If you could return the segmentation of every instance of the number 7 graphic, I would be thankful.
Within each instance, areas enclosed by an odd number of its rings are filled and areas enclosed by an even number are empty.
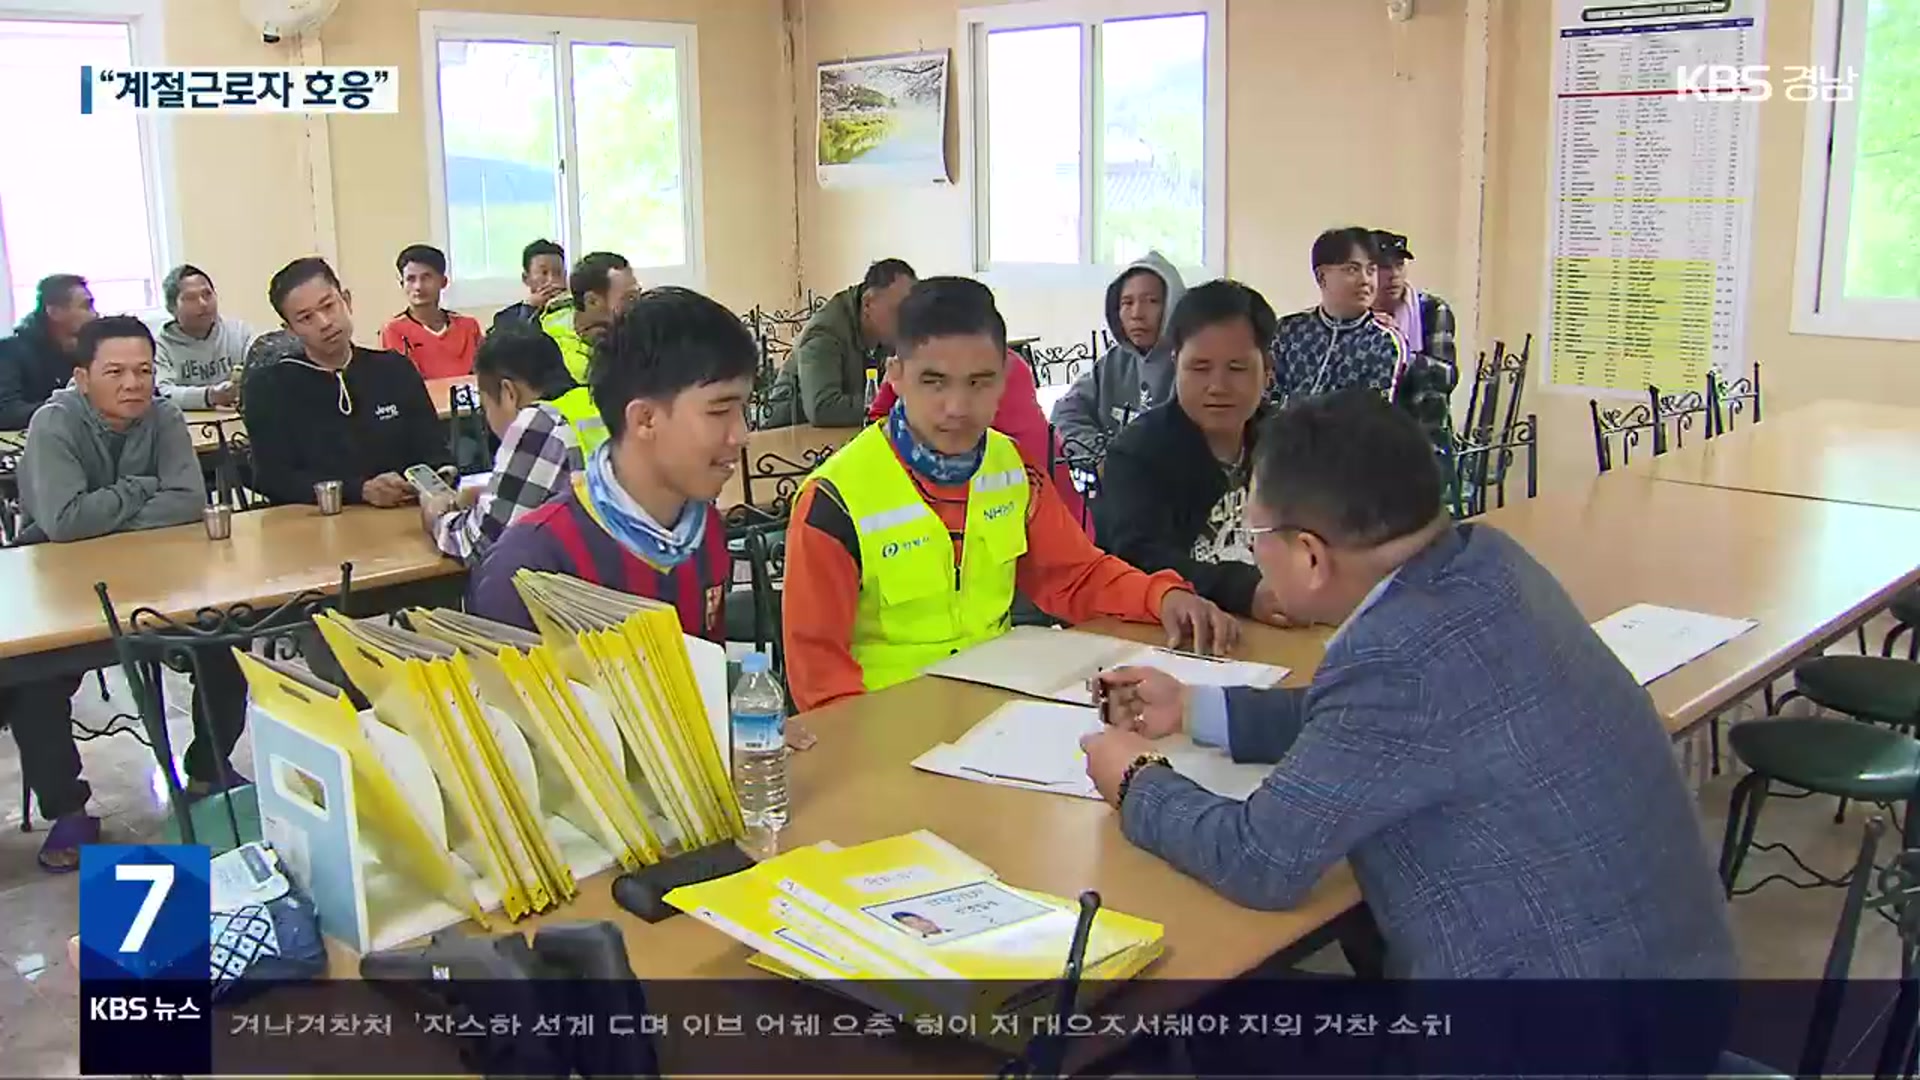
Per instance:
[[[142,881],[148,883],[148,890],[138,909],[118,950],[122,953],[138,953],[142,948],[173,886],[175,878],[175,866],[169,863],[155,864],[122,864],[115,865],[115,880],[120,881]]]

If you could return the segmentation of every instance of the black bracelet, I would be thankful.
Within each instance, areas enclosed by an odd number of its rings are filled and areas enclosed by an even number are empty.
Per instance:
[[[1116,803],[1123,803],[1137,774],[1146,767],[1155,765],[1170,766],[1170,760],[1163,754],[1156,752],[1147,752],[1140,755],[1130,763],[1123,775],[1117,790]]]

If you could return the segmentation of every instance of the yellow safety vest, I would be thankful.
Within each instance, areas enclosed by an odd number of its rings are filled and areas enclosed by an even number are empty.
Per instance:
[[[947,528],[923,498],[891,446],[883,426],[875,424],[856,436],[817,470],[817,476],[830,482],[852,521],[860,542],[861,582],[850,651],[863,670],[864,687],[871,692],[908,680],[943,658],[1004,633],[1010,624],[1017,561],[1027,550],[1027,515],[1030,493],[1025,464],[1012,440],[989,430],[983,462],[970,483],[961,564],[956,571],[954,547]]]
[[[564,417],[575,432],[581,448],[583,459],[590,456],[609,436],[601,415],[591,398],[589,390],[585,387],[576,387],[548,402]]]
[[[540,324],[543,330],[556,341],[561,350],[564,364],[576,383],[585,385],[587,381],[587,370],[592,354],[592,344],[580,335],[574,325],[574,307],[569,306],[552,308],[542,316]]]

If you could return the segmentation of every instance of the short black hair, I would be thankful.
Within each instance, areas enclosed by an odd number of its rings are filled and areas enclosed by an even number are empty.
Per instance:
[[[871,264],[867,270],[862,281],[863,288],[869,290],[885,289],[903,277],[910,280],[917,280],[917,275],[912,266],[903,260],[896,258],[883,258]]]
[[[502,380],[510,378],[526,385],[542,400],[549,400],[566,392],[576,385],[566,367],[558,342],[536,326],[504,325],[486,336],[476,351],[472,371],[480,388],[490,396],[497,396]]]
[[[564,249],[558,244],[543,237],[530,243],[523,248],[521,259],[523,275],[529,271],[534,260],[542,256],[552,256],[560,259],[564,267],[565,257]]]
[[[170,313],[175,311],[182,286],[187,278],[198,277],[206,281],[209,289],[215,288],[210,275],[200,268],[192,264],[181,264],[170,270],[163,279],[161,285],[164,307]]]
[[[1229,279],[1219,279],[1201,284],[1187,291],[1175,306],[1169,320],[1169,337],[1176,356],[1187,340],[1207,327],[1237,320],[1246,320],[1254,340],[1264,352],[1269,350],[1277,332],[1277,318],[1272,307],[1260,292],[1242,283]]]
[[[1366,228],[1357,225],[1324,230],[1315,240],[1311,252],[1311,268],[1316,271],[1323,266],[1336,266],[1349,262],[1357,250],[1371,260],[1376,256],[1373,234]]]
[[[43,315],[51,308],[63,306],[68,303],[74,290],[87,287],[87,280],[81,275],[69,273],[57,273],[41,278],[36,285],[36,304],[35,313]]]
[[[1416,532],[1434,521],[1442,511],[1441,469],[1426,434],[1411,416],[1368,387],[1350,388],[1288,404],[1267,421],[1255,444],[1254,497],[1274,516],[1276,524],[1311,531],[1333,546],[1369,548]]]
[[[611,286],[610,276],[613,271],[630,269],[630,262],[623,256],[615,252],[597,251],[583,256],[574,266],[569,276],[568,285],[576,309],[585,309],[587,293],[606,293]]]
[[[970,278],[938,276],[917,280],[901,304],[898,319],[898,350],[902,357],[909,355],[920,345],[934,338],[980,335],[990,336],[1000,350],[1005,352],[1007,337],[1005,321],[997,309],[992,291],[985,285]]]
[[[760,361],[759,347],[740,319],[726,307],[699,292],[680,287],[658,287],[642,292],[614,322],[596,348],[588,367],[588,382],[593,400],[612,438],[624,433],[626,408],[634,400],[670,401],[688,388],[754,376]]]
[[[285,316],[283,306],[286,299],[293,290],[317,278],[323,280],[337,290],[342,288],[339,277],[325,259],[318,256],[307,256],[292,261],[284,266],[271,277],[269,284],[269,300],[275,312],[284,320]]]
[[[146,342],[150,356],[155,352],[155,342],[151,331],[144,321],[133,315],[113,315],[90,320],[78,333],[75,360],[75,367],[90,367],[102,342],[114,339],[138,339]]]
[[[436,247],[424,244],[411,244],[401,250],[395,264],[397,272],[404,274],[408,264],[418,264],[426,266],[442,276],[447,275],[448,263],[445,253]]]

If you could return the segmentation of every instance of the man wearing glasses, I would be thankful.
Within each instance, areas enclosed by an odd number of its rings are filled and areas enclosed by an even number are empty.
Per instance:
[[[1312,269],[1322,298],[1317,306],[1281,318],[1274,344],[1275,380],[1272,395],[1277,404],[1362,385],[1392,399],[1406,353],[1399,337],[1373,317],[1376,253],[1371,231],[1357,226],[1327,230],[1314,241],[1311,254]]]

